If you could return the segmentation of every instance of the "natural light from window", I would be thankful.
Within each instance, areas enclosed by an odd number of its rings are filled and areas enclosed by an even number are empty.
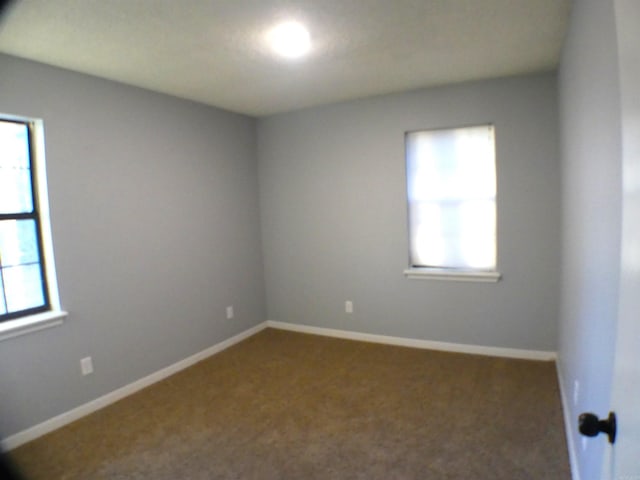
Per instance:
[[[406,133],[407,177],[407,188],[409,208],[410,248],[410,267],[415,268],[430,268],[478,271],[494,271],[496,267],[496,184],[494,128],[490,125],[412,132]]]

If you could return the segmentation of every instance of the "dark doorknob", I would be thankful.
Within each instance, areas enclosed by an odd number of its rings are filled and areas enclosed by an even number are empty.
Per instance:
[[[597,436],[600,432],[608,434],[609,442],[613,444],[615,442],[616,434],[616,416],[614,412],[610,412],[609,417],[605,420],[600,420],[594,413],[584,413],[579,416],[579,429],[580,433],[586,436],[593,437]]]

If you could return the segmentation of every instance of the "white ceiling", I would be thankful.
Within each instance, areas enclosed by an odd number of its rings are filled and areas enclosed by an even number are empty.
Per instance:
[[[98,76],[251,115],[260,116],[344,100],[435,85],[550,70],[557,66],[570,10],[570,0],[28,0],[19,0],[9,8],[0,25],[0,52]],[[293,62],[275,57],[264,44],[264,35],[278,20],[295,19],[308,25],[313,44],[310,56]]]

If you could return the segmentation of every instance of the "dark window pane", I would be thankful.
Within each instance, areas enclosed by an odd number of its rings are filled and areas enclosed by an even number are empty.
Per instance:
[[[5,290],[8,312],[10,313],[33,308],[39,307],[44,305],[44,295],[41,277],[40,264],[22,266],[5,268],[2,270],[4,279]]]
[[[38,247],[38,241],[35,221],[30,219],[23,220],[6,220],[0,221],[0,265],[6,267],[39,262]]]

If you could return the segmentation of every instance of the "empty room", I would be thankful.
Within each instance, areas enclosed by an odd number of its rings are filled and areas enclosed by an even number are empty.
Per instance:
[[[640,415],[634,407],[640,398],[640,254],[640,104],[640,4],[634,0],[401,0],[397,1],[161,0],[17,0],[0,3],[0,479],[556,479],[589,480],[640,479]]]

